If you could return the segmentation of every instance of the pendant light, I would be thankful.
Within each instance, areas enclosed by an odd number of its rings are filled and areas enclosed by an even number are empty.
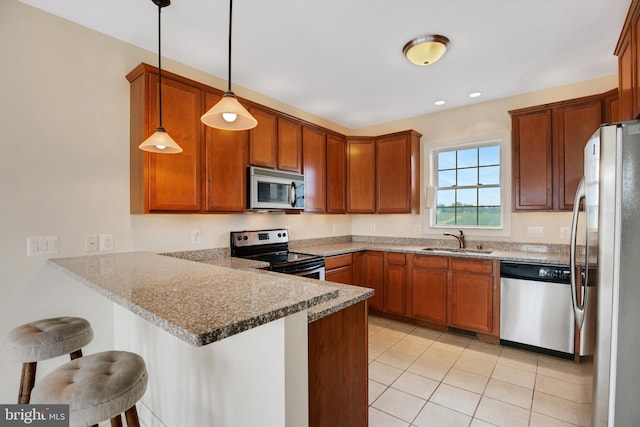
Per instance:
[[[170,0],[152,0],[152,2],[158,6],[158,97],[159,119],[159,124],[155,132],[138,146],[139,149],[150,152],[157,153],[173,154],[183,152],[182,148],[171,138],[163,127],[162,122],[162,83],[161,60],[161,9],[171,4]]]
[[[232,6],[233,0],[230,0],[229,13],[229,28],[228,51],[228,88],[221,100],[202,116],[201,120],[205,125],[215,128],[229,130],[245,130],[253,128],[257,125],[257,120],[240,103],[231,89],[231,82],[232,22]]]

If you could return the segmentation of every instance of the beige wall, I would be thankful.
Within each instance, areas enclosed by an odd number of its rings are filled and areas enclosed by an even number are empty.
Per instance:
[[[60,247],[57,257],[85,255],[85,236],[89,234],[112,233],[116,252],[138,250],[161,251],[227,247],[229,230],[289,226],[294,239],[369,233],[370,222],[376,221],[376,234],[391,236],[415,236],[415,224],[422,224],[421,216],[277,215],[129,215],[129,85],[124,76],[140,62],[156,63],[155,53],[140,49],[50,15],[13,0],[2,0],[0,4],[0,48],[3,58],[0,74],[0,199],[2,203],[0,257],[0,340],[4,339],[9,329],[23,322],[53,315],[80,315],[90,320],[96,330],[96,338],[86,351],[93,352],[113,347],[113,312],[106,300],[47,264],[45,255],[26,257],[26,236],[58,236]],[[374,134],[413,128],[423,133],[423,147],[427,150],[433,145],[495,135],[509,137],[510,124],[506,110],[607,90],[616,85],[613,78],[550,91],[486,103],[361,130],[354,133]],[[558,214],[512,215],[512,235],[506,239],[523,240],[522,231],[529,224],[545,225],[545,240],[554,241],[560,224],[566,224],[566,215]],[[0,357],[0,402],[14,402],[19,374],[19,365]],[[234,88],[239,95],[345,133],[345,129],[242,88]],[[168,70],[219,88],[225,88],[225,81],[168,60],[162,63]],[[192,226],[202,227],[202,243],[190,244],[189,231]],[[60,361],[53,361],[42,365],[43,373]]]

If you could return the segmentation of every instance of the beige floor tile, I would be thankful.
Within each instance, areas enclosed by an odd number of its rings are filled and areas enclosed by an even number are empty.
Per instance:
[[[513,405],[484,396],[481,400],[475,415],[476,418],[502,427],[524,427],[528,426],[530,414],[530,411]]]
[[[369,323],[368,326],[368,335],[370,336],[383,330],[384,329],[380,326],[373,324]]]
[[[397,331],[402,333],[405,334],[410,332],[416,328],[416,326],[411,324],[394,320],[391,320],[385,327],[385,328]]]
[[[505,365],[497,364],[492,374],[492,378],[502,381],[528,388],[533,389],[536,375],[535,373]]]
[[[488,343],[477,340],[472,340],[467,347],[466,351],[472,352],[477,355],[476,358],[481,358],[485,357],[492,360],[496,360],[502,352],[503,347],[499,345],[495,344]]]
[[[423,399],[428,400],[439,385],[439,381],[428,378],[409,372],[405,372],[390,386],[392,387]]]
[[[451,368],[451,366],[447,364],[443,364],[426,359],[418,358],[406,371],[417,374],[437,381],[441,381],[446,375]]]
[[[406,337],[392,346],[392,349],[394,349],[410,355],[419,356],[427,350],[431,343],[428,344],[412,341]]]
[[[403,370],[381,363],[377,361],[371,362],[368,367],[368,378],[375,381],[385,385],[389,385],[395,381],[403,372]]]
[[[392,348],[386,351],[379,356],[376,360],[380,362],[400,369],[405,370],[417,359],[417,355],[413,355],[405,353],[396,349],[392,347]]]
[[[502,352],[497,362],[498,365],[504,365],[530,372],[537,373],[538,356],[534,353],[529,352],[522,350],[505,347]]]
[[[368,318],[368,323],[380,326],[384,326],[388,325],[391,321],[391,320],[386,318],[373,315],[369,315]]]
[[[589,404],[575,402],[563,399],[544,393],[536,391],[534,395],[532,411],[563,421],[581,426],[586,426],[590,425],[591,411],[591,405]]]
[[[495,364],[495,360],[485,359],[480,359],[476,358],[474,353],[469,353],[465,350],[461,356],[457,360],[454,365],[455,368],[474,373],[484,376],[488,377],[492,374]]]
[[[445,384],[441,384],[430,398],[430,402],[432,402],[456,411],[472,416],[474,413],[482,395]]]
[[[422,427],[468,427],[472,417],[453,410],[436,404],[431,402],[428,402],[413,422],[413,426]]]
[[[445,365],[452,366],[459,357],[460,353],[453,352],[439,347],[437,347],[437,343],[433,343],[420,357],[421,359],[425,359]]]
[[[491,424],[481,420],[474,418],[471,423],[469,427],[495,427],[495,424]]]
[[[372,407],[369,407],[369,424],[368,422],[369,427],[409,427],[409,423],[405,422],[401,420]]]
[[[368,340],[369,343],[381,346],[386,346],[388,349],[402,339],[402,337],[397,335],[391,334],[386,330],[383,330],[369,337]]]
[[[408,335],[409,336],[419,337],[426,338],[436,341],[443,333],[442,331],[438,331],[431,329],[421,327],[417,327],[411,331]]]
[[[578,384],[538,374],[536,378],[536,384],[535,389],[540,392],[550,394],[554,396],[580,403],[591,403],[591,384]]]
[[[444,332],[437,341],[451,344],[462,347],[465,347],[474,339],[468,336],[454,333],[450,332]]]
[[[372,405],[375,408],[409,423],[413,420],[423,407],[427,401],[425,400],[393,388],[387,388]]]
[[[369,342],[368,349],[368,355],[370,359],[375,359],[390,348],[389,346]]]
[[[541,356],[538,363],[538,374],[578,384],[591,384],[592,380],[593,368],[591,363],[576,363],[572,361],[549,357],[550,356]]]
[[[529,427],[574,427],[577,425],[569,423],[541,414],[532,411]]]
[[[452,368],[448,373],[443,380],[444,383],[466,390],[476,393],[482,394],[484,390],[489,378],[484,376],[464,371],[454,368]]]
[[[529,410],[531,409],[533,397],[533,390],[531,389],[504,382],[491,378],[485,390],[484,395],[503,402],[507,403]]]
[[[442,341],[442,336],[432,344],[430,348],[434,348],[443,350],[452,353],[459,355],[466,349],[466,345],[462,345],[455,343],[444,341]]]
[[[370,379],[368,382],[368,404],[370,405],[386,390],[387,386],[383,384],[377,382]]]

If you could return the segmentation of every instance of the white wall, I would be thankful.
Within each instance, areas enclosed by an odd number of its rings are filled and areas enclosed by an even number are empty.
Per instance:
[[[89,353],[114,347],[112,308],[104,299],[48,265],[45,256],[26,257],[26,236],[58,235],[60,243],[59,257],[84,255],[84,241],[87,234],[112,233],[116,252],[136,250],[167,251],[228,246],[228,232],[232,229],[244,229],[289,226],[294,239],[354,234],[369,234],[370,216],[326,215],[129,215],[129,85],[124,76],[141,62],[156,64],[156,53],[143,50],[63,20],[13,0],[1,0],[0,5],[0,51],[3,55],[0,76],[0,187],[2,239],[0,245],[0,340],[15,326],[30,320],[56,315],[80,315],[91,321],[96,331],[96,340],[86,349]],[[605,91],[615,86],[614,77],[605,80],[458,109],[361,130],[356,133],[372,135],[413,128],[423,134],[423,148],[439,142],[496,134],[509,135],[510,123],[506,110]],[[524,241],[522,231],[527,224],[544,225],[551,240],[566,214],[520,214],[512,216],[511,240]],[[422,220],[410,215],[374,217],[378,236],[416,236],[413,225]],[[0,402],[10,403],[16,399],[19,365],[0,358]],[[234,88],[239,95],[344,133],[348,130],[245,89]],[[225,81],[168,60],[162,63],[167,70],[219,88],[226,87]],[[190,244],[189,229],[193,226],[202,227],[202,242],[197,245]],[[53,361],[42,366],[43,373],[59,362]]]

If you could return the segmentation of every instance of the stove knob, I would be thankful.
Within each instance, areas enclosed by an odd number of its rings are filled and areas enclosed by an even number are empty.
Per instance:
[[[285,236],[287,235],[285,231],[282,235],[282,237],[287,237]]]
[[[243,238],[245,241],[248,240],[248,236],[245,235]]]
[[[241,241],[242,240],[242,236],[238,235],[237,238],[238,241]]]

